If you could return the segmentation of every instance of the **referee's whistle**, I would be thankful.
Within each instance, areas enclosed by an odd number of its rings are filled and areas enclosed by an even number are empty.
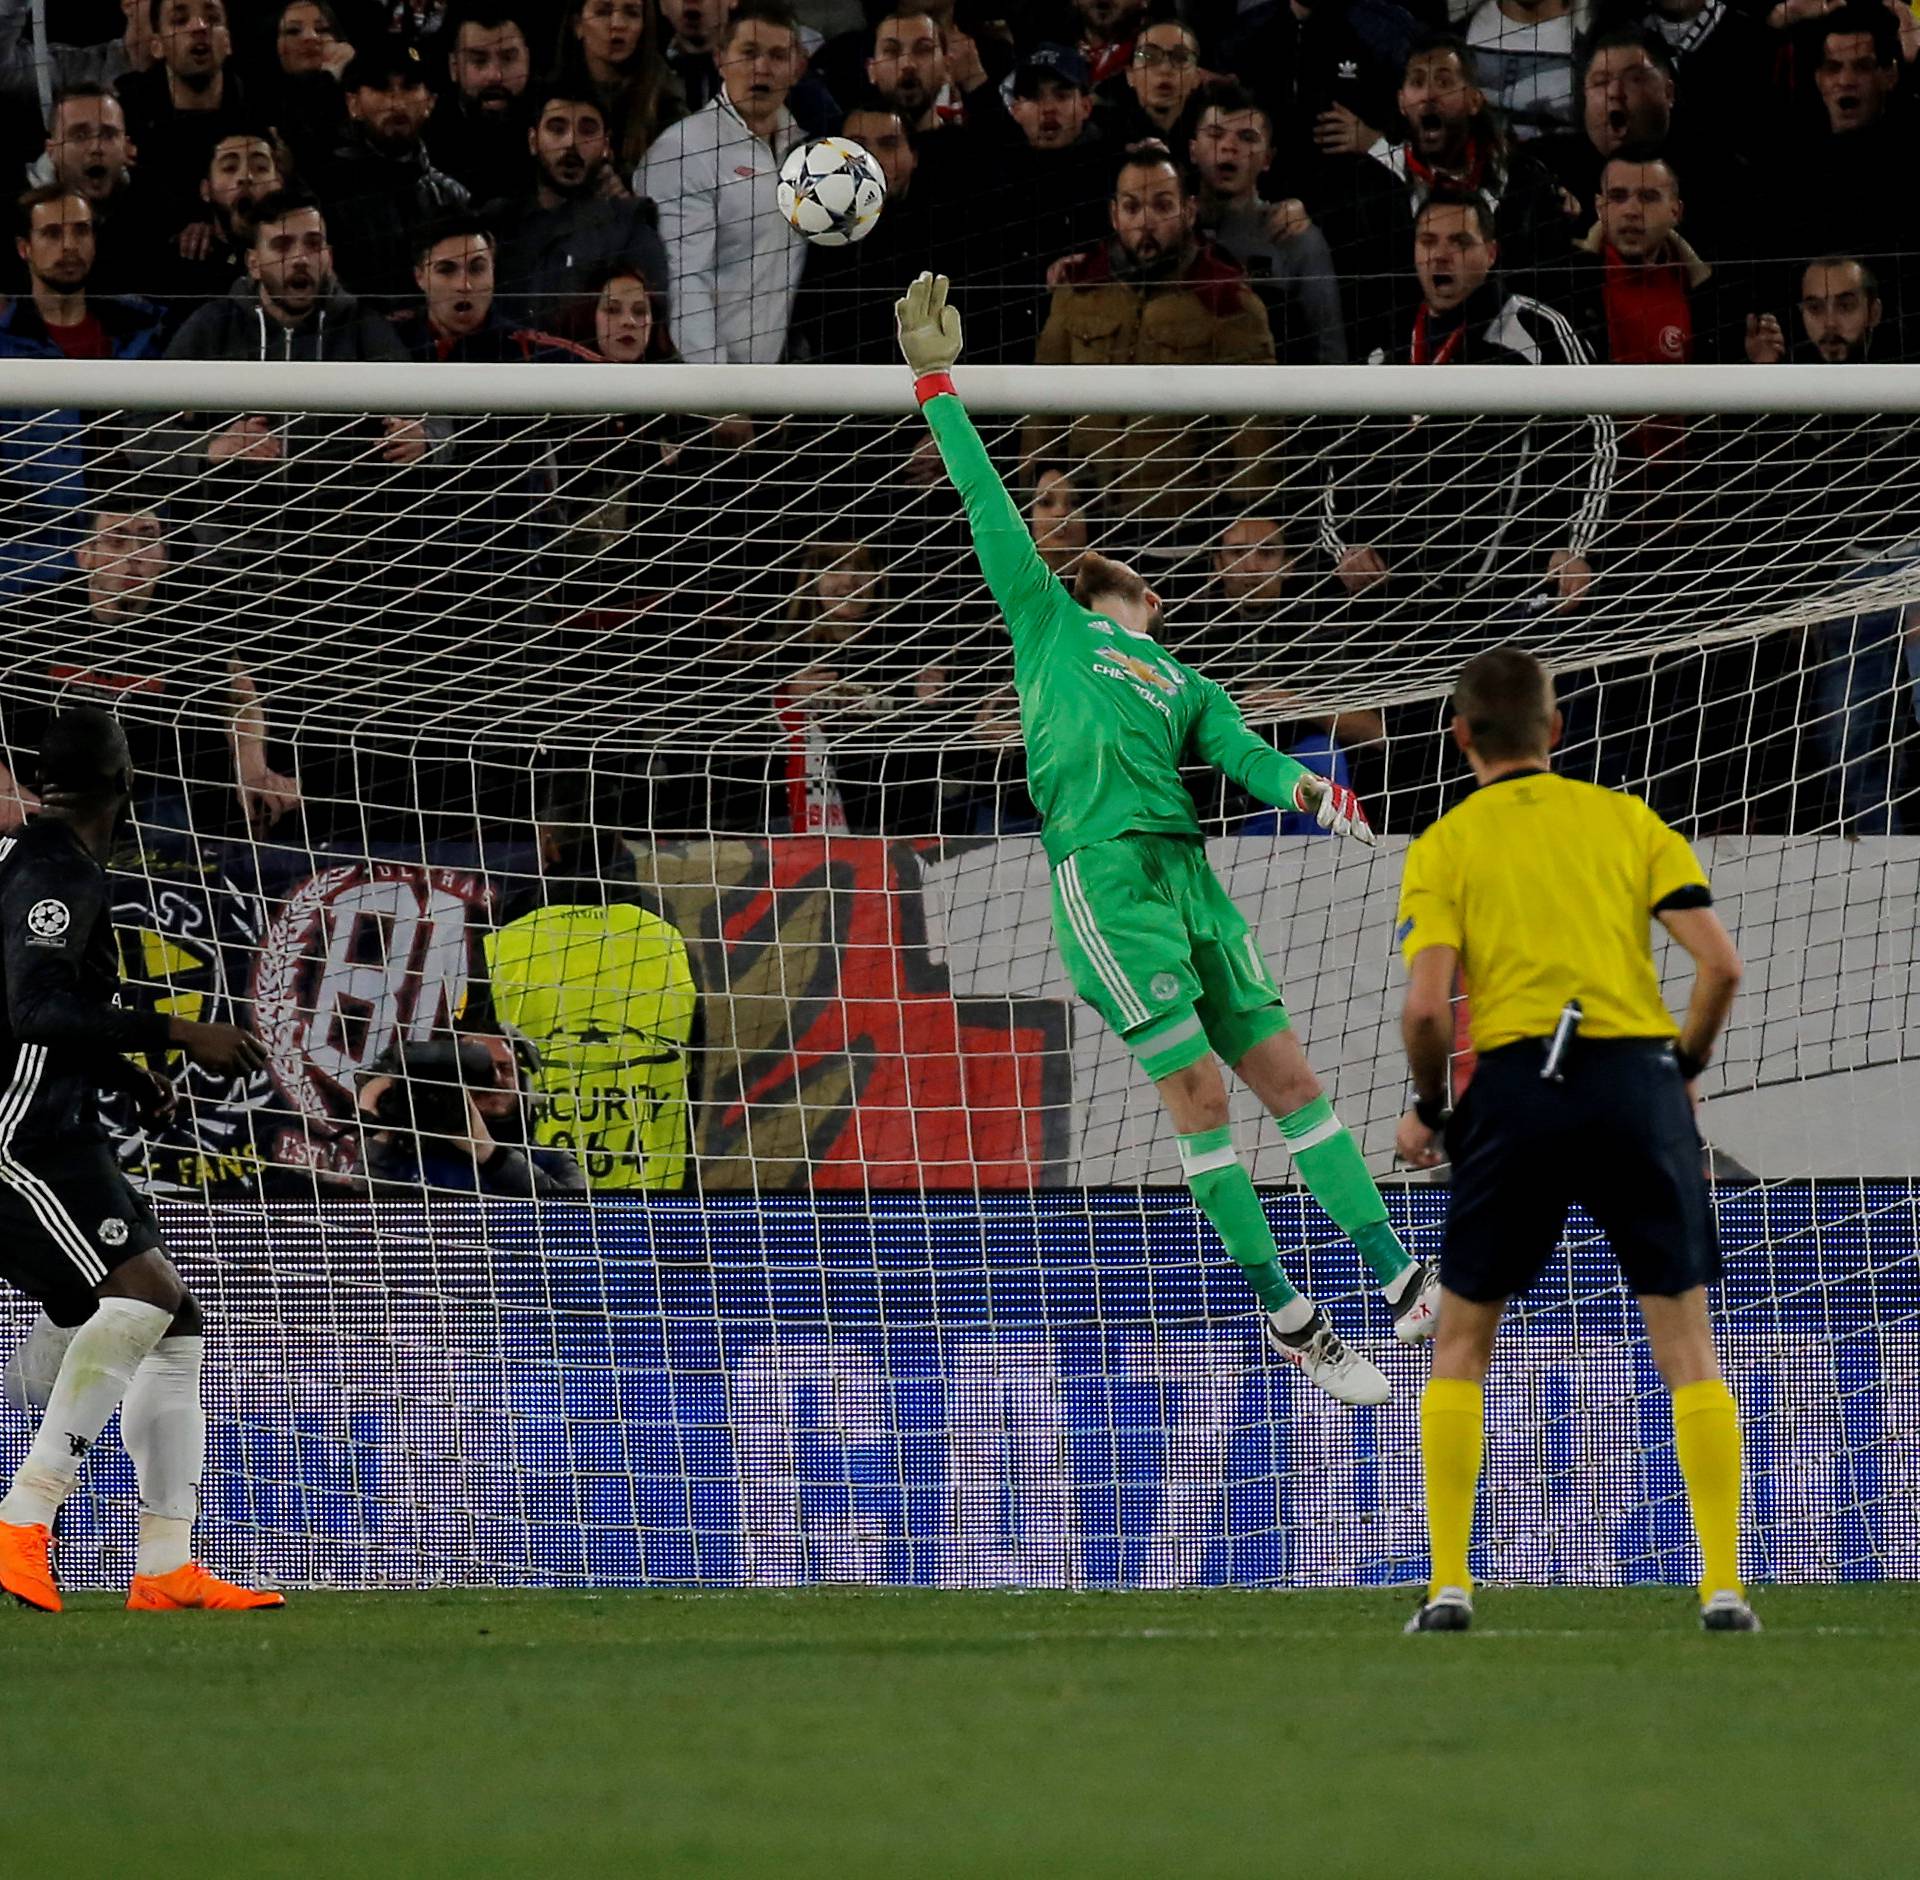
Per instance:
[[[1569,999],[1561,1011],[1551,1037],[1540,1075],[1543,1081],[1563,1082],[1565,1053],[1584,1016],[1583,1008],[1577,999]]]

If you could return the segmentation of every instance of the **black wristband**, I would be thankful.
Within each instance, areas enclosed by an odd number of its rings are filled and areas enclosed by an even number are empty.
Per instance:
[[[1417,1119],[1426,1128],[1436,1131],[1443,1129],[1449,1114],[1449,1107],[1444,1097],[1425,1098],[1416,1096],[1413,1107]]]
[[[1676,1043],[1673,1053],[1674,1060],[1685,1082],[1691,1082],[1699,1076],[1706,1066],[1708,1060],[1702,1056],[1697,1056],[1688,1052]]]

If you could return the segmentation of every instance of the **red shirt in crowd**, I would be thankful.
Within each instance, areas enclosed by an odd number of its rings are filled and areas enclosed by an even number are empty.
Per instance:
[[[1686,363],[1694,356],[1694,338],[1687,266],[1683,262],[1661,261],[1632,266],[1609,244],[1603,248],[1604,304],[1608,335],[1608,358],[1614,363]]]
[[[72,325],[57,325],[46,321],[45,328],[49,340],[69,359],[106,359],[112,356],[110,344],[104,329],[96,316],[89,312],[82,321]]]

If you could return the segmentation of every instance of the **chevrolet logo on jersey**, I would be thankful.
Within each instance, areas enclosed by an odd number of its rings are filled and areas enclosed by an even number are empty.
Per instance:
[[[1181,675],[1132,654],[1108,646],[1099,649],[1098,658],[1112,662],[1134,680],[1150,685],[1169,695],[1176,694],[1184,682]]]

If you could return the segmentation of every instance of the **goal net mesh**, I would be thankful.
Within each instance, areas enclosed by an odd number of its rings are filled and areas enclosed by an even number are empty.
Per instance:
[[[7,590],[0,821],[18,820],[38,726],[60,701],[111,701],[132,734],[138,789],[112,873],[129,1000],[257,1028],[271,1067],[229,1084],[172,1061],[181,1116],[155,1135],[116,1115],[116,1153],[153,1200],[212,1326],[208,1558],[295,1584],[1373,1584],[1424,1578],[1415,1407],[1425,1356],[1397,1351],[1355,1253],[1294,1182],[1277,1127],[1240,1091],[1233,1116],[1295,1279],[1389,1370],[1392,1405],[1349,1412],[1264,1364],[1245,1287],[1189,1204],[1154,1092],[1063,980],[1023,767],[1009,651],[924,424],[899,413],[321,413],[301,404],[263,412],[9,411],[0,432],[0,578]],[[986,416],[981,427],[1056,571],[1090,548],[1135,560],[1164,600],[1166,645],[1228,686],[1263,736],[1358,789],[1385,840],[1369,853],[1192,775],[1213,864],[1257,928],[1304,1040],[1416,1252],[1436,1249],[1445,1189],[1392,1171],[1391,1131],[1405,1099],[1393,919],[1404,844],[1461,792],[1444,695],[1475,650],[1517,639],[1557,671],[1570,773],[1641,793],[1696,841],[1750,971],[1702,1113],[1729,1271],[1715,1308],[1748,1439],[1747,1571],[1783,1579],[1920,1574],[1920,1269],[1916,1253],[1920,679],[1920,435],[1914,415],[1245,412],[1159,415]],[[1495,1359],[1478,1573],[1496,1581],[1687,1581],[1694,1559],[1663,1395],[1601,1239],[1580,1215]],[[132,1557],[131,1473],[107,1443],[63,1521],[68,1582],[120,1578]],[[25,1448],[27,1418],[0,1421],[0,1462]],[[0,1333],[17,1343],[30,1309],[9,1296]]]

